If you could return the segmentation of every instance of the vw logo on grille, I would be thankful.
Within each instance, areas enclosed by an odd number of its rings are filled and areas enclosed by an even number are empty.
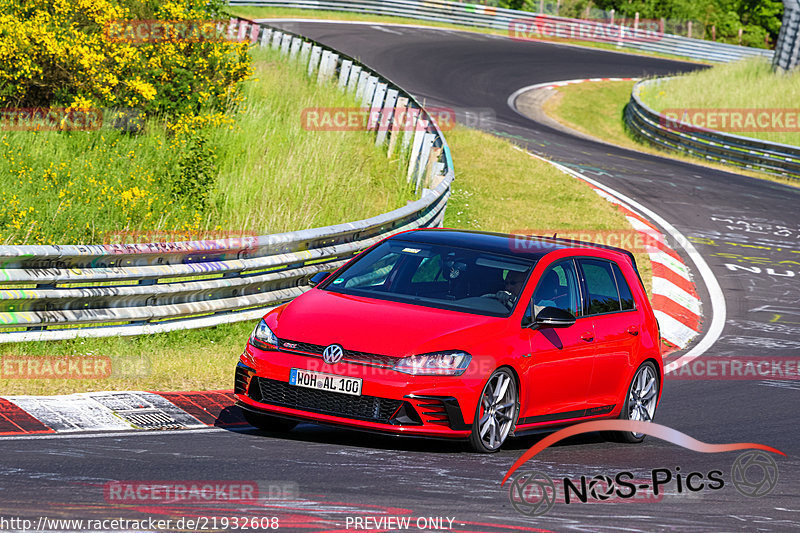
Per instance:
[[[343,349],[341,345],[335,344],[331,344],[324,349],[323,354],[323,358],[326,363],[331,364],[336,364],[342,359],[343,355]]]

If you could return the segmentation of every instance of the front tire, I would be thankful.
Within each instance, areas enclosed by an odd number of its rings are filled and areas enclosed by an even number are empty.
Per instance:
[[[518,397],[515,378],[508,369],[502,368],[495,371],[488,380],[481,393],[475,415],[469,440],[473,450],[480,453],[492,453],[498,451],[508,436],[515,422],[517,411]]]
[[[254,427],[263,430],[273,432],[287,432],[294,428],[297,424],[297,422],[291,420],[273,416],[267,414],[257,413],[246,409],[242,409],[243,416],[248,423]]]
[[[648,361],[642,364],[637,370],[628,389],[625,402],[619,419],[651,422],[654,417],[657,404],[660,381],[658,372],[654,364]],[[620,442],[637,443],[644,441],[645,435],[631,432],[613,432],[612,439]]]

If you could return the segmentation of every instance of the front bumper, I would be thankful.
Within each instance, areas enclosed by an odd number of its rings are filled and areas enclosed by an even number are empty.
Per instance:
[[[468,383],[458,377],[411,376],[382,367],[344,362],[330,366],[312,354],[292,353],[260,350],[249,345],[237,367],[234,392],[240,406],[249,410],[283,417],[387,433],[452,438],[466,438],[471,431],[470,423],[466,422],[462,407],[480,394]],[[292,368],[296,368],[363,379],[362,395],[356,396],[289,385],[289,376]]]

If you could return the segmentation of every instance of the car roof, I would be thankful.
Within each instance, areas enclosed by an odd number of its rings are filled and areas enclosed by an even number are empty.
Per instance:
[[[627,251],[606,246],[558,238],[508,234],[463,230],[435,228],[425,228],[400,233],[393,236],[391,240],[454,246],[479,250],[501,254],[519,256],[537,261],[548,253],[558,250],[570,248],[598,248],[609,249],[627,254]]]

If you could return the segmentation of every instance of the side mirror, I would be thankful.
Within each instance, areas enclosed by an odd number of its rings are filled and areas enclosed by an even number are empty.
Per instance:
[[[537,315],[532,325],[543,327],[548,327],[559,328],[572,326],[576,321],[576,317],[569,312],[555,307],[548,306],[543,308]]]
[[[318,272],[311,277],[307,282],[309,286],[313,287],[317,285],[326,279],[332,272],[322,271],[324,272]]]

